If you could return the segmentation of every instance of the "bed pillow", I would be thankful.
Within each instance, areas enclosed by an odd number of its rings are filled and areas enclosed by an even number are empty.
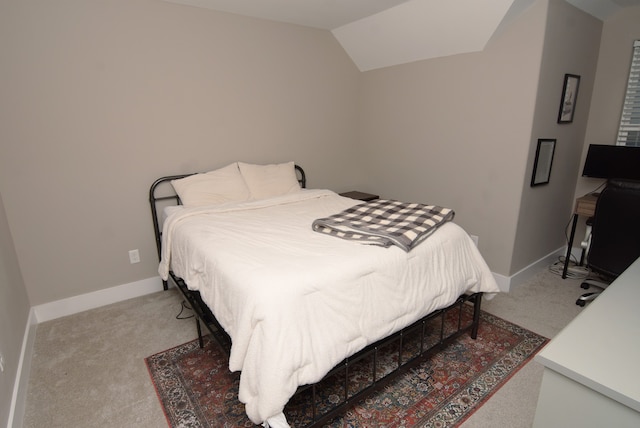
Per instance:
[[[263,199],[282,195],[299,191],[300,187],[295,170],[295,163],[291,162],[279,164],[261,165],[250,164],[238,162],[239,169],[248,187],[253,199]]]
[[[170,181],[181,200],[183,205],[187,207],[210,205],[232,202],[238,202],[248,200],[250,196],[249,190],[238,168],[237,162],[225,167],[205,173],[199,173],[181,179]]]

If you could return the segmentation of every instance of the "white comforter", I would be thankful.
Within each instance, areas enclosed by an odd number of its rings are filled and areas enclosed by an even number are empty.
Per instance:
[[[299,386],[319,381],[330,369],[346,357],[437,309],[445,307],[466,291],[498,292],[498,288],[489,269],[467,234],[456,224],[449,222],[408,254],[396,247],[382,248],[339,239],[312,231],[311,225],[314,219],[336,213],[358,202],[324,190],[305,190],[300,192],[266,200],[214,207],[184,209],[169,215],[163,227],[163,255],[159,270],[161,277],[167,280],[169,269],[185,280],[190,289],[197,290],[233,340],[228,368],[233,371],[241,370],[239,397],[253,423],[282,419],[283,408]]]

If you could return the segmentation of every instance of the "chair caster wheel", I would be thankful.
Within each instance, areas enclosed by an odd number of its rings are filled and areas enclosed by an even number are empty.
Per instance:
[[[581,306],[579,307],[584,307],[586,302],[583,300],[579,299],[576,301],[576,305]]]
[[[589,283],[585,282],[584,282],[579,286],[583,289],[589,289],[590,285]]]

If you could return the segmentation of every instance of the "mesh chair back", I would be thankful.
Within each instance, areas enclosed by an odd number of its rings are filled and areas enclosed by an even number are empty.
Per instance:
[[[614,278],[618,276],[640,256],[640,182],[619,181],[611,180],[602,192],[598,199],[593,220],[592,238],[588,258],[588,265],[594,271]]]

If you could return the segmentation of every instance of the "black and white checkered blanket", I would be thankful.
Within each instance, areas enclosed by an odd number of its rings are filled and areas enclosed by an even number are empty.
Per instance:
[[[360,204],[328,217],[315,220],[312,225],[314,231],[349,240],[361,241],[361,243],[386,247],[395,245],[408,252],[431,234],[442,224],[453,219],[455,212],[450,209],[437,206],[378,199]]]

